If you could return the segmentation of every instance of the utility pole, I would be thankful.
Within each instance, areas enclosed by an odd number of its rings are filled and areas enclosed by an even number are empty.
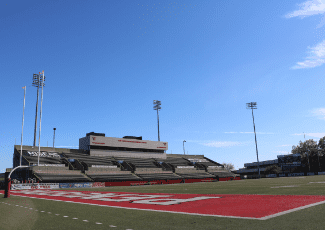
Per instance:
[[[154,100],[153,102],[154,106],[153,109],[156,110],[157,110],[157,116],[158,130],[158,141],[160,141],[159,125],[159,112],[158,112],[161,108],[161,101],[157,100]]]
[[[256,135],[255,124],[254,120],[253,109],[257,109],[257,104],[256,102],[252,102],[250,103],[246,103],[246,108],[248,109],[252,109],[252,112],[253,124],[255,137],[256,151],[258,166],[258,173],[260,179],[260,168],[258,154],[257,140]]]

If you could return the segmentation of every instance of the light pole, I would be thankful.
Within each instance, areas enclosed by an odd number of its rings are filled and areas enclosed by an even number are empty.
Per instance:
[[[53,128],[54,132],[53,139],[53,148],[54,150],[55,137],[55,132],[56,128]]]
[[[248,109],[252,109],[252,112],[253,124],[255,137],[256,151],[258,165],[258,169],[259,179],[260,177],[260,168],[258,154],[257,140],[256,136],[255,125],[254,120],[253,109],[257,109],[257,104],[256,102],[252,102],[250,103],[246,103],[246,108]]]
[[[161,101],[157,100],[154,100],[153,102],[154,106],[153,109],[156,110],[157,110],[157,116],[158,130],[158,141],[160,141],[159,125],[159,111],[161,108]]]
[[[22,128],[21,141],[21,145],[20,160],[20,165],[18,166],[21,166],[22,157],[22,153],[23,137],[23,133],[24,119],[24,115],[25,103],[26,87],[25,85],[24,87],[22,87],[24,90],[24,96],[23,111],[22,124]]]
[[[37,97],[36,108],[35,119],[34,132],[34,136],[33,147],[37,146],[36,145],[36,140],[37,124],[38,107],[39,92],[40,80],[40,74],[33,74],[33,81],[32,85],[36,87],[37,87]]]
[[[186,142],[184,139],[183,144],[183,148],[184,154],[185,156],[185,147],[184,142]]]
[[[38,158],[38,165],[39,165],[40,149],[40,145],[41,129],[41,125],[42,113],[42,109],[43,93],[43,88],[45,85],[44,81],[45,81],[44,71],[42,71],[42,76],[40,72],[39,73],[39,84],[42,88],[41,95],[41,102],[40,117],[39,135],[39,141],[38,145],[39,149]]]

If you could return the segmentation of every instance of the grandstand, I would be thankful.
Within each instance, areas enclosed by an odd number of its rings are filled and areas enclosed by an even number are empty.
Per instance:
[[[79,149],[74,149],[41,147],[39,155],[38,149],[30,146],[23,146],[22,155],[22,165],[31,166],[27,168],[20,168],[12,175],[12,179],[22,182],[30,181],[44,183],[96,182],[105,182],[106,186],[119,185],[126,185],[150,183],[171,183],[228,180],[236,179],[236,175],[226,170],[222,165],[207,158],[202,155],[190,155],[166,154],[165,152],[168,148],[168,142],[162,142],[142,140],[142,137],[133,137],[127,136],[123,138],[117,138],[105,137],[105,134],[97,134],[92,132],[79,140],[80,145]],[[13,157],[13,167],[18,167],[20,160],[20,146],[15,146]]]
[[[257,178],[258,174],[258,166],[259,164],[261,177],[274,177],[278,176],[278,175],[270,173],[267,169],[271,166],[275,167],[276,165],[280,170],[281,168],[281,172],[276,174],[280,174],[280,176],[286,176],[289,174],[294,173],[298,173],[307,174],[307,167],[306,165],[302,163],[302,159],[300,154],[290,154],[288,155],[279,155],[278,154],[277,159],[265,161],[249,163],[245,163],[244,166],[246,168],[242,168],[236,171],[236,173],[241,175],[241,177],[252,178]],[[316,173],[315,171],[314,174]]]

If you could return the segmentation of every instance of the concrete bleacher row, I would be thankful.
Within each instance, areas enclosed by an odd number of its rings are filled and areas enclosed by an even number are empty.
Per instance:
[[[156,161],[154,159],[150,158],[144,159],[146,158],[131,158],[113,157],[118,161],[124,161],[135,166],[135,168],[156,168],[158,167]]]
[[[145,174],[136,174],[140,177],[145,180],[153,180],[162,179],[166,180],[175,179],[182,179],[182,177],[174,173],[147,173]]]
[[[123,180],[140,180],[142,179],[133,174],[129,173],[121,174],[111,173],[109,174],[88,174],[89,177],[94,181],[102,182],[106,181]]]
[[[76,181],[77,182],[82,182],[91,181],[89,178],[81,174],[52,174],[44,173],[38,174],[40,173],[34,173],[35,176],[42,182],[54,182],[52,181],[59,182],[72,182]]]
[[[39,162],[41,164],[64,164],[64,163],[60,158],[46,157],[40,157]],[[38,164],[38,157],[32,156],[22,156],[22,158],[24,158],[30,165],[34,165]]]
[[[86,154],[65,153],[64,153],[61,155],[68,159],[76,159],[87,164],[87,165],[91,167],[93,165],[105,165],[110,166],[115,165],[111,158],[109,157],[100,157],[90,156]]]
[[[193,164],[188,160],[184,158],[167,157],[167,159],[163,159],[159,161],[161,161],[169,164],[175,167],[180,166],[193,166]]]
[[[209,178],[214,177],[214,176],[208,173],[204,173],[200,172],[202,173],[178,173],[176,174],[180,176],[180,177],[188,179],[189,178],[194,179],[205,178]]]
[[[222,177],[220,178],[225,177],[234,177],[234,174],[230,172],[224,172],[220,171],[218,172],[208,172],[211,174],[215,176]]]

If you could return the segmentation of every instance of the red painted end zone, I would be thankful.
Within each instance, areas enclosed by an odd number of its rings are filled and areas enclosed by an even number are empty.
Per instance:
[[[16,190],[11,192],[12,195],[63,201],[73,202],[96,205],[124,208],[142,210],[147,210],[165,212],[182,213],[196,215],[203,215],[255,219],[267,219],[301,209],[323,203],[325,203],[325,196],[266,195],[227,195],[205,194],[179,194],[145,193],[106,192],[83,191],[45,190]]]

